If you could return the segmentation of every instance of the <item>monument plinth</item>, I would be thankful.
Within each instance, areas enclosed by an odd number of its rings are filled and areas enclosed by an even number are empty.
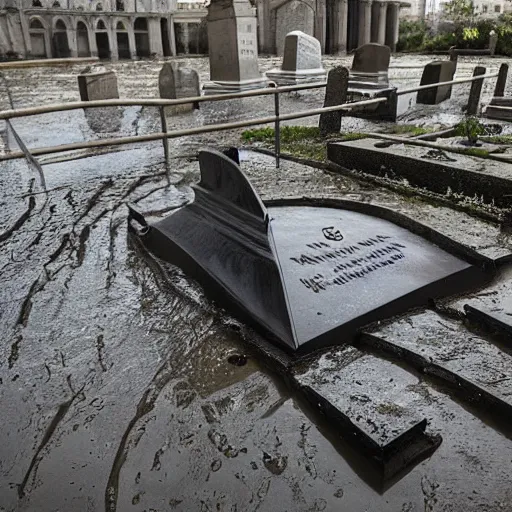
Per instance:
[[[260,74],[258,66],[257,24],[256,9],[251,6],[249,0],[212,0],[208,10],[207,22],[208,28],[210,70],[210,81],[205,84],[203,88],[205,94],[235,93],[247,90],[267,87],[267,80]]]

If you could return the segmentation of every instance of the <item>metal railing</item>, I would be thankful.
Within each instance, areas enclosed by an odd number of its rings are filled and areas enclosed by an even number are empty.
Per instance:
[[[388,97],[382,97],[286,114],[280,114],[279,94],[327,87],[326,81],[308,84],[282,87],[272,87],[237,93],[209,95],[179,99],[116,99],[73,102],[1,111],[0,120],[78,109],[125,106],[146,106],[159,107],[162,127],[162,132],[145,135],[97,140],[27,150],[31,157],[76,150],[101,147],[122,145],[159,140],[164,141],[165,162],[169,165],[168,140],[174,138],[274,123],[275,129],[275,145],[276,167],[280,166],[280,122],[284,121],[315,116],[324,113],[355,110],[388,101]],[[222,101],[269,95],[274,95],[274,115],[250,120],[197,127],[172,131],[168,131],[164,107],[183,105],[194,103]],[[480,75],[427,85],[421,85],[396,91],[397,96],[442,86],[474,82],[497,77],[499,73],[489,73]],[[0,161],[22,158],[27,155],[23,150],[0,155]]]

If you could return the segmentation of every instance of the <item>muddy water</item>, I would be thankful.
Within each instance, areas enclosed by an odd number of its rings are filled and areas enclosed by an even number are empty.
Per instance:
[[[490,424],[486,418],[461,405],[446,392],[411,372],[410,394],[417,398],[418,411],[430,420],[430,431],[443,435],[443,444],[433,455],[385,490],[378,486],[364,461],[319,416],[286,388],[280,376],[267,372],[242,340],[249,334],[242,326],[228,327],[226,317],[204,298],[200,289],[175,269],[165,279],[126,234],[126,201],[156,216],[191,199],[190,184],[199,178],[194,154],[198,147],[237,142],[238,133],[225,136],[212,135],[173,142],[170,184],[164,175],[161,143],[125,148],[115,153],[62,162],[49,157],[42,159],[47,192],[42,189],[39,175],[22,160],[0,164],[0,233],[9,235],[0,243],[0,406],[0,510],[39,511],[164,511],[171,510],[196,511],[417,511],[512,511],[509,478],[512,450],[506,426]],[[356,182],[286,162],[277,176],[271,160],[247,154],[243,166],[266,197],[326,191],[332,196],[345,191],[367,197],[378,191],[362,190]],[[82,112],[20,120],[13,123],[30,145],[62,143],[106,134],[93,133]],[[159,128],[155,109],[125,109],[119,129],[121,133],[142,133]],[[13,94],[17,106],[54,94],[51,80],[41,77],[38,87],[19,84]],[[56,77],[64,99],[74,99],[70,78]],[[201,121],[202,112],[176,118],[177,127]],[[232,355],[247,355],[247,363],[239,367],[228,362]],[[120,73],[121,90],[131,92],[129,78]],[[289,109],[302,102],[301,97],[290,99]]]

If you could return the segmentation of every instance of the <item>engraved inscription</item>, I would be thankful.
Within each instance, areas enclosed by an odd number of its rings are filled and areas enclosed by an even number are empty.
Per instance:
[[[403,251],[405,246],[392,240],[390,236],[378,235],[350,245],[338,247],[333,247],[329,244],[324,242],[313,242],[305,245],[308,249],[301,254],[290,259],[302,267],[311,269],[311,274],[300,279],[301,283],[316,294],[334,285],[342,286],[352,281],[366,276],[376,271],[398,263],[406,257]]]
[[[329,240],[335,241],[339,241],[343,240],[343,236],[341,232],[338,230],[333,227],[335,226],[331,226],[322,229],[325,238]]]

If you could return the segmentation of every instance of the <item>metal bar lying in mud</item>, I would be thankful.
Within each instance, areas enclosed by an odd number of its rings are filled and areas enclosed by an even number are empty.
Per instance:
[[[96,147],[112,146],[154,141],[169,138],[175,138],[186,136],[234,129],[265,124],[275,123],[277,120],[282,121],[314,116],[327,112],[334,112],[340,110],[350,110],[387,101],[386,96],[374,99],[327,107],[269,117],[231,123],[220,124],[173,131],[164,133],[155,133],[146,135],[120,138],[106,139],[76,143],[62,145],[58,146],[30,149],[30,153],[34,156],[38,156],[42,155]],[[0,161],[15,159],[24,157],[24,152],[13,152],[0,156]],[[191,103],[190,98],[187,98],[186,103]]]
[[[467,153],[467,148],[460,148],[453,146],[443,145],[441,146],[433,142],[429,142],[424,140],[419,140],[416,138],[410,138],[388,135],[377,133],[369,133],[365,135],[370,138],[380,139],[400,143],[444,151],[455,153],[468,156],[475,156]],[[501,162],[512,163],[512,158],[508,158],[497,155],[490,154],[485,157],[489,159]]]
[[[491,73],[474,77],[467,78],[455,79],[451,81],[441,82],[413,87],[400,90],[396,91],[398,96],[415,92],[426,89],[438,87],[448,85],[458,84],[472,82],[478,80],[482,80],[488,78],[493,78],[498,77],[499,73],[497,72],[495,73]]]
[[[300,85],[261,89],[239,93],[210,95],[177,99],[115,99],[88,101],[62,103],[28,108],[0,111],[0,119],[7,119],[17,117],[23,117],[41,114],[86,108],[95,108],[112,106],[153,106],[158,107],[184,105],[184,104],[226,100],[268,95],[272,95],[303,90],[322,88],[326,88],[326,82],[319,82]]]

